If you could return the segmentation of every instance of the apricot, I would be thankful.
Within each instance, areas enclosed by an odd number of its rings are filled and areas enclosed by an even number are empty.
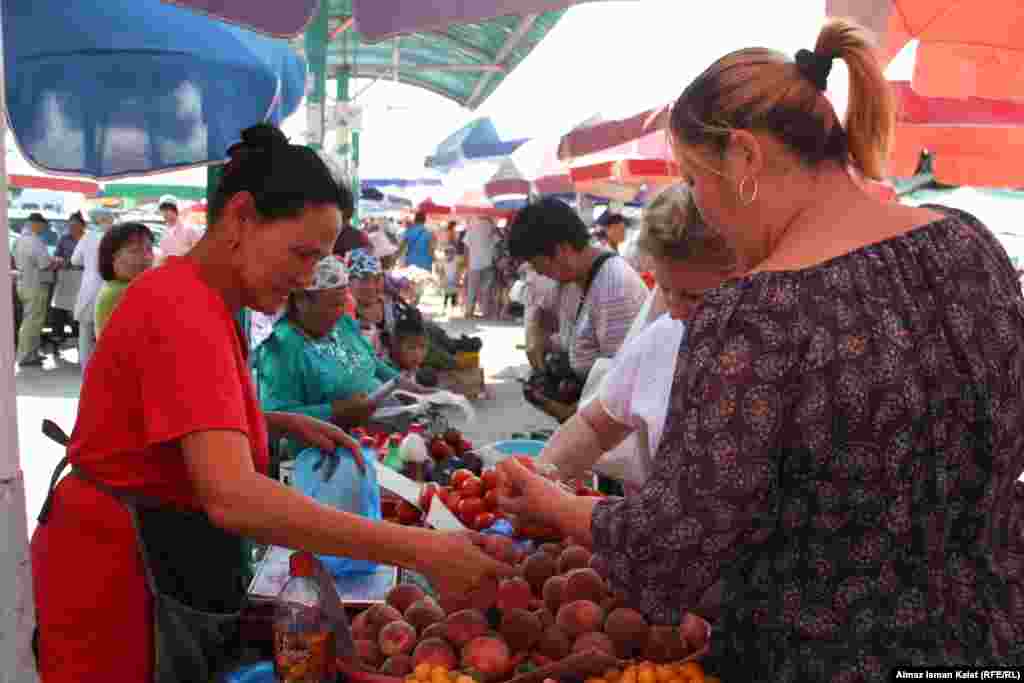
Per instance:
[[[382,653],[386,657],[409,654],[416,645],[416,629],[406,621],[396,621],[388,624],[382,628],[378,637],[378,644]]]
[[[597,572],[589,568],[572,570],[567,576],[567,580],[563,595],[563,601],[568,603],[580,600],[588,600],[600,605],[607,597],[607,587],[604,581]]]
[[[616,648],[616,655],[623,659],[630,659],[642,652],[646,646],[649,630],[649,626],[645,618],[638,611],[627,608],[617,608],[609,613],[604,626],[604,632],[611,638]]]
[[[412,584],[399,584],[392,589],[388,594],[385,602],[400,612],[404,614],[410,606],[425,597],[425,593],[419,586]]]
[[[441,622],[445,619],[445,614],[443,609],[432,599],[428,597],[424,597],[409,606],[405,612],[404,620],[414,626],[420,634],[424,633],[425,629],[434,624]]]
[[[521,652],[529,650],[537,641],[540,637],[542,629],[541,621],[535,614],[523,609],[514,608],[503,610],[499,632],[513,652]]]
[[[564,604],[559,610],[556,616],[556,624],[569,636],[576,637],[584,633],[595,631],[600,631],[604,622],[604,613],[600,606],[590,601],[584,600]]]
[[[429,666],[431,670],[435,667],[440,666],[450,670],[456,669],[458,665],[458,658],[455,651],[449,643],[442,638],[432,637],[420,641],[413,651],[412,661],[417,669],[424,664]]]
[[[473,609],[467,609],[449,615],[445,622],[446,628],[446,637],[456,648],[461,648],[474,639],[487,634],[490,629],[487,619],[481,611]]]

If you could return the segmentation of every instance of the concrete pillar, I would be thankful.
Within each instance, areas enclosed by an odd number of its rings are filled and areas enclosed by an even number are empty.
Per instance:
[[[307,29],[304,38],[304,48],[308,68],[306,92],[307,124],[307,144],[314,149],[323,149],[325,125],[326,65],[327,61],[328,31],[328,3],[322,2],[315,17]]]

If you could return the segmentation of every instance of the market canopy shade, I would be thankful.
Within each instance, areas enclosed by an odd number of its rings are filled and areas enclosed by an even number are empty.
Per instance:
[[[162,184],[116,183],[108,183],[96,195],[100,197],[114,197],[128,199],[143,199],[156,198],[166,195],[172,195],[178,200],[186,200],[199,201],[207,199],[207,187]]]
[[[6,98],[10,126],[22,153],[31,164],[50,172],[109,178],[205,164],[223,160],[227,147],[238,139],[240,130],[264,120],[279,122],[297,108],[305,89],[305,65],[285,41],[272,39],[159,0],[6,0],[2,3]]]
[[[892,83],[899,100],[895,143],[890,158],[889,173],[900,178],[914,176],[923,150],[931,153],[933,178],[944,184],[989,187],[1024,187],[1024,166],[1020,163],[1024,152],[1024,103],[971,97],[960,99],[924,96],[916,93],[907,81]]]
[[[61,192],[79,193],[91,196],[97,193],[99,186],[93,182],[67,178],[11,174],[7,176],[7,187],[23,189],[40,189]]]
[[[531,3],[515,1],[505,17],[488,13],[495,10],[495,2],[461,2],[476,18],[467,22],[433,21],[423,30],[407,27],[400,36],[379,43],[380,35],[368,36],[361,34],[359,12],[366,11],[376,16],[392,7],[400,5],[407,16],[421,7],[438,19],[443,16],[434,10],[435,3],[373,0],[358,4],[353,18],[353,0],[324,0],[331,22],[330,36],[332,40],[328,47],[328,74],[347,69],[351,77],[394,80],[436,93],[471,109],[477,108],[547,35],[564,13],[563,9],[540,13],[519,8]],[[294,44],[297,49],[304,50],[304,41],[298,39]],[[574,3],[563,0],[555,4],[562,7]]]
[[[960,0],[826,0],[826,13],[830,16],[848,16],[868,27],[878,36],[883,63],[887,64],[911,41],[918,40],[912,84],[915,91],[928,96],[964,98],[969,96],[993,99],[1024,98],[1024,4],[1018,0],[975,0],[971,2]]]
[[[290,38],[303,32],[318,8],[319,0],[287,0],[274,2],[254,0],[163,0],[169,3],[179,5],[204,14],[278,38]]]

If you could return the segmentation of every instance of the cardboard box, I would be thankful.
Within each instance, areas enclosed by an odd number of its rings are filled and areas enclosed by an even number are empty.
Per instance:
[[[484,391],[485,379],[483,369],[478,368],[458,369],[438,372],[438,383],[441,388],[473,399],[483,395]]]

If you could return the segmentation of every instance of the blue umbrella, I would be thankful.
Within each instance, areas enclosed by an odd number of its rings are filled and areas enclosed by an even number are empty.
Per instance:
[[[486,117],[474,120],[446,138],[425,161],[426,168],[442,172],[447,172],[471,162],[500,159],[510,154],[527,141],[526,139],[502,140],[499,136],[491,119]]]
[[[3,0],[3,19],[6,101],[12,131],[24,155],[38,168],[105,179],[220,161],[241,130],[261,121],[279,122],[299,106],[305,86],[305,64],[285,42],[213,20],[189,10],[157,0]]]

